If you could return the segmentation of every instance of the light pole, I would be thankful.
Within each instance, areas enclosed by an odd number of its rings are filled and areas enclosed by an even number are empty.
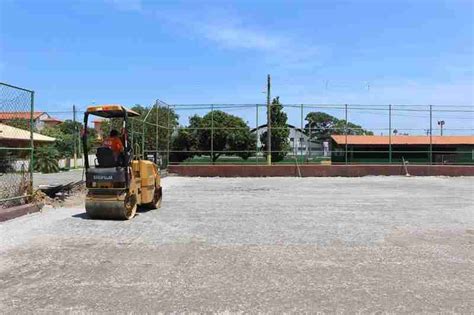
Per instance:
[[[445,121],[443,120],[437,122],[440,127],[440,135],[443,136],[443,126],[445,125]]]

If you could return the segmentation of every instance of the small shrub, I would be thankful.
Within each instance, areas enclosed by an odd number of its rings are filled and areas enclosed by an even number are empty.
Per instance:
[[[59,172],[59,168],[58,161],[60,156],[58,151],[54,147],[50,146],[41,147],[35,148],[35,155],[34,170],[44,173],[54,173]]]

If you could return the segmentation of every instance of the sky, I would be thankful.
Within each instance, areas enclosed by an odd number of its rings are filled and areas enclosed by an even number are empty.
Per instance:
[[[91,104],[118,103],[130,106],[134,104],[150,105],[158,98],[170,104],[265,103],[266,75],[272,75],[272,96],[279,96],[283,103],[301,104],[361,104],[474,105],[474,0],[359,0],[267,1],[261,0],[221,1],[73,0],[0,0],[0,81],[34,90],[36,107],[48,111],[70,110],[75,103],[81,109]],[[362,117],[362,113],[354,118],[365,124],[385,125],[385,114]],[[460,115],[455,118],[473,128],[472,114]],[[243,110],[240,114],[250,123],[255,124],[255,112]],[[297,122],[300,113],[295,109],[289,116]],[[400,124],[416,121],[401,115]],[[185,124],[188,113],[183,113],[181,122]]]

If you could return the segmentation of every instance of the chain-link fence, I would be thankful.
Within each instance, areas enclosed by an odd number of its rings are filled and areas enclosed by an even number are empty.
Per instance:
[[[0,83],[0,207],[4,208],[22,204],[27,202],[32,193],[32,177],[33,155],[33,132],[36,122],[33,111],[34,97],[34,92],[29,90],[9,85],[4,83]]]
[[[267,164],[269,154],[272,164],[304,163],[323,164],[391,164],[395,163],[430,164],[474,164],[474,107],[470,105],[376,105],[332,104],[280,104],[276,102],[270,106],[270,128],[267,127],[267,104],[216,104],[172,105],[171,109],[180,117],[179,127],[173,128],[170,152],[172,164]]]
[[[272,157],[272,164],[397,164],[406,162],[413,164],[474,164],[474,107],[470,105],[368,105],[346,104],[271,104],[270,147],[268,147],[267,104],[169,104],[157,101],[149,106],[130,106],[141,115],[130,120],[128,131],[136,158],[156,159],[163,169],[170,165],[221,164],[267,164],[268,152]],[[98,139],[95,144],[100,145],[100,139],[109,132],[110,124],[91,122],[90,128],[95,128]],[[47,112],[63,121],[73,118],[73,111],[64,110]],[[78,107],[76,117],[81,117],[86,107]]]

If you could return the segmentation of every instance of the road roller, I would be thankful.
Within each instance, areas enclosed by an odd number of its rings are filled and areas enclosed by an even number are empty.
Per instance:
[[[129,220],[135,216],[138,207],[153,209],[159,208],[162,200],[162,188],[160,182],[159,169],[157,165],[157,153],[154,161],[144,160],[144,154],[135,154],[128,138],[129,118],[138,117],[139,113],[119,105],[88,106],[84,116],[84,126],[88,126],[88,117],[92,115],[111,120],[121,126],[121,133],[115,131],[114,147],[105,141],[97,148],[96,157],[93,162],[89,162],[88,131],[84,128],[82,139],[87,192],[85,206],[86,212],[91,219]]]

